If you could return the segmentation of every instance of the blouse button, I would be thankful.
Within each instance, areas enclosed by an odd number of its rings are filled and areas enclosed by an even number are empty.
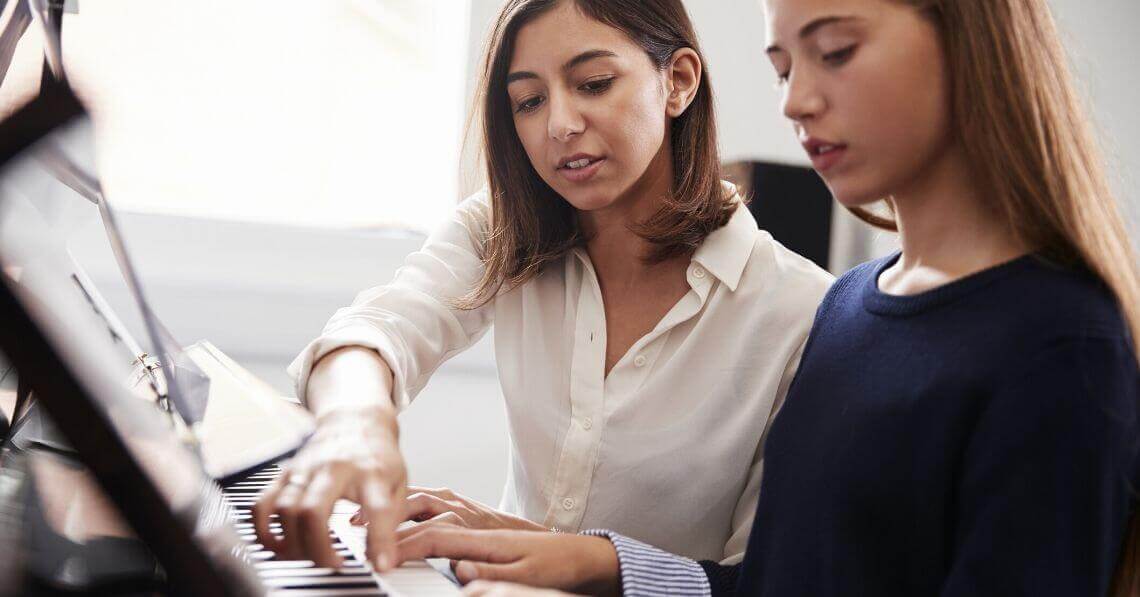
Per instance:
[[[646,357],[642,355],[638,355],[634,360],[634,365],[639,368],[644,366],[647,361]]]
[[[566,498],[562,500],[562,505],[565,510],[573,510],[575,503],[572,498]]]
[[[582,428],[586,430],[590,430],[592,427],[592,423],[591,419],[587,418],[585,418],[581,420],[581,424]]]
[[[703,279],[706,275],[706,271],[701,267],[696,267],[693,272],[694,277],[699,279]]]

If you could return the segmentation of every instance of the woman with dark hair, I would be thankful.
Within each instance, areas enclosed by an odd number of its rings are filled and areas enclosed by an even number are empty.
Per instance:
[[[468,559],[455,565],[460,580],[501,579],[599,594],[740,595],[1140,596],[1140,467],[1140,269],[1076,94],[1047,0],[765,0],[770,43],[767,52],[784,93],[783,108],[816,168],[838,201],[876,225],[898,230],[902,251],[855,268],[837,281],[820,306],[798,373],[764,447],[767,465],[744,563],[732,567],[672,555],[613,533],[597,536],[431,529],[400,544],[401,557],[441,556]],[[473,587],[471,594],[530,594],[516,587]],[[865,211],[887,197],[889,217]]]
[[[397,523],[424,521],[399,533],[402,538],[443,523],[473,528],[565,530],[604,526],[703,560],[739,561],[751,526],[763,456],[761,439],[794,374],[810,322],[831,277],[760,231],[735,190],[720,179],[712,91],[692,26],[680,0],[510,0],[497,20],[484,64],[481,102],[488,189],[461,203],[453,218],[409,257],[392,282],[363,293],[337,314],[294,364],[298,393],[318,417],[317,431],[254,510],[261,543],[285,557],[305,557],[325,566],[337,564],[324,526],[335,500],[342,497],[361,503],[371,561],[382,571],[396,562]],[[410,401],[443,361],[473,344],[494,323],[497,361],[510,427],[510,470],[500,511],[445,490],[405,489],[405,469],[398,449],[396,412]],[[277,513],[284,536],[269,532],[268,520]]]

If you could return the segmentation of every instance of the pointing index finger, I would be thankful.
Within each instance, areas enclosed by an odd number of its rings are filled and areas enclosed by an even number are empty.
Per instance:
[[[366,551],[368,557],[378,571],[386,571],[397,564],[396,537],[396,528],[404,519],[404,509],[402,485],[396,486],[380,477],[371,477],[362,481],[360,487],[361,509],[368,521],[366,540]]]

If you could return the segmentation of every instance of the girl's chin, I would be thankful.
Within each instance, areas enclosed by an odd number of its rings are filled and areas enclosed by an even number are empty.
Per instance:
[[[883,198],[881,197],[871,197],[873,198],[860,197],[853,199],[846,200],[842,197],[836,196],[837,201],[845,208],[850,209],[865,208],[863,209],[871,208]]]
[[[869,207],[888,195],[873,185],[856,185],[847,180],[838,181],[825,179],[826,184],[834,197],[842,206],[849,209],[854,208]]]

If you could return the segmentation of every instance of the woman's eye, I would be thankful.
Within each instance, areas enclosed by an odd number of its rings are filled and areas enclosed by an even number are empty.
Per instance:
[[[609,77],[607,78],[591,80],[584,83],[579,87],[582,91],[592,94],[599,94],[604,92],[609,89],[612,85],[614,77]]]
[[[822,58],[824,62],[831,66],[839,66],[847,62],[854,53],[856,49],[855,44],[841,49],[823,54]]]
[[[543,98],[540,96],[533,96],[518,103],[516,109],[516,113],[527,113],[536,110],[543,102]]]
[[[781,86],[787,83],[791,72],[784,72],[782,73],[777,73],[777,78],[776,85]]]

